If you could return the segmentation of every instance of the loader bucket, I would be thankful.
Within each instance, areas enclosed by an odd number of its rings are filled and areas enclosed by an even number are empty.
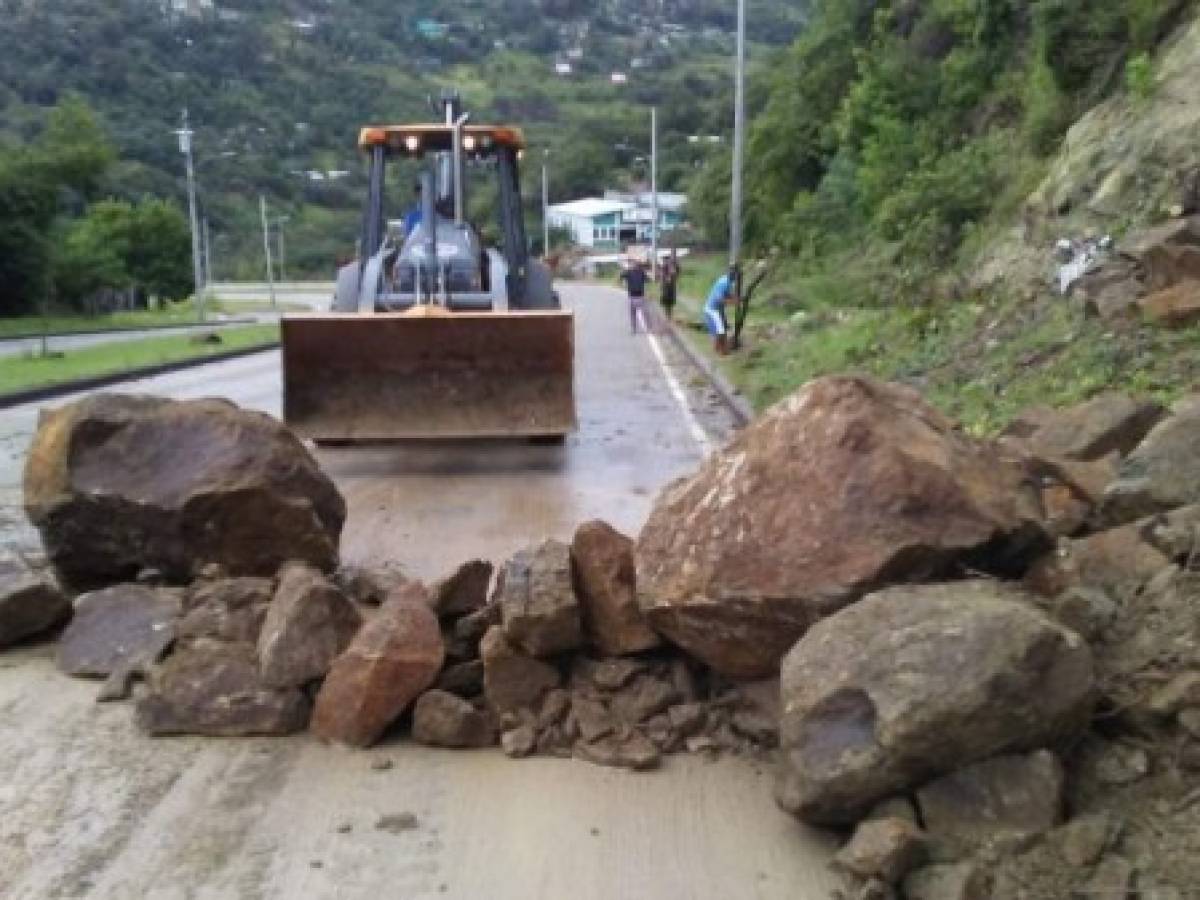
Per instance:
[[[573,315],[557,311],[458,313],[425,316],[408,314],[333,314],[283,318],[282,329],[285,422],[304,438],[335,441],[482,437],[559,437],[576,426],[573,385]]]

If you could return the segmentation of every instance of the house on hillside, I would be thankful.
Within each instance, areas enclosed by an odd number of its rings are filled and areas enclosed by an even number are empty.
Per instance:
[[[600,250],[620,250],[629,245],[650,243],[653,237],[654,209],[653,197],[648,191],[632,194],[610,191],[602,198],[587,198],[549,206],[547,219],[551,227],[564,229],[570,232],[574,243],[583,247]],[[658,197],[658,234],[660,238],[685,223],[686,194],[660,193]]]

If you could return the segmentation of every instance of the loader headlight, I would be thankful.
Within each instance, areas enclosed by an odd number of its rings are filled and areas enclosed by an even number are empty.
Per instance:
[[[474,151],[477,145],[477,141],[474,135],[466,135],[463,139],[463,146],[466,151]]]
[[[420,148],[420,138],[416,135],[408,135],[404,140],[404,147],[411,153],[416,153]]]

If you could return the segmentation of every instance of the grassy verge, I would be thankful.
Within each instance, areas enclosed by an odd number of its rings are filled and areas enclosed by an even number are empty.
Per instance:
[[[110,343],[71,351],[61,356],[40,357],[32,356],[0,357],[0,394],[40,387],[162,364],[207,356],[268,344],[278,339],[278,328],[273,325],[226,328],[220,332],[221,343],[195,345],[187,334]]]
[[[857,371],[912,385],[974,434],[992,434],[1023,408],[1040,404],[1060,406],[1078,402],[1104,390],[1122,390],[1168,402],[1200,385],[1200,325],[1173,331],[1137,321],[1105,322],[1085,316],[1075,301],[1047,295],[1033,300],[1002,297],[975,298],[915,308],[830,306],[795,280],[785,278],[761,290],[745,334],[743,351],[721,362],[722,369],[760,411],[820,375]],[[691,294],[684,300],[681,319],[685,327],[699,315],[700,302]],[[706,352],[712,352],[700,332],[684,328]]]
[[[45,331],[51,333],[70,333],[111,330],[122,330],[149,326],[188,325],[197,323],[194,306],[189,302],[170,304],[161,309],[128,311],[95,316],[78,315],[74,314],[41,316],[26,316],[14,318],[0,318],[0,338],[26,334],[37,334]]]

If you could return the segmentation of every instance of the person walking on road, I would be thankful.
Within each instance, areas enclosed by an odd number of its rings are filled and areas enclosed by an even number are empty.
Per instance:
[[[640,314],[643,327],[649,330],[645,299],[648,276],[641,260],[632,260],[629,266],[622,271],[618,280],[624,283],[628,294],[631,334],[637,335],[638,330],[638,318]]]
[[[673,312],[677,299],[678,282],[681,272],[676,252],[673,248],[670,254],[664,262],[661,269],[661,280],[660,301],[668,321],[673,321]]]
[[[728,335],[728,326],[725,314],[725,305],[736,301],[738,271],[736,265],[732,267],[713,284],[704,306],[704,323],[709,333],[714,338],[714,349],[718,355],[729,355]]]

